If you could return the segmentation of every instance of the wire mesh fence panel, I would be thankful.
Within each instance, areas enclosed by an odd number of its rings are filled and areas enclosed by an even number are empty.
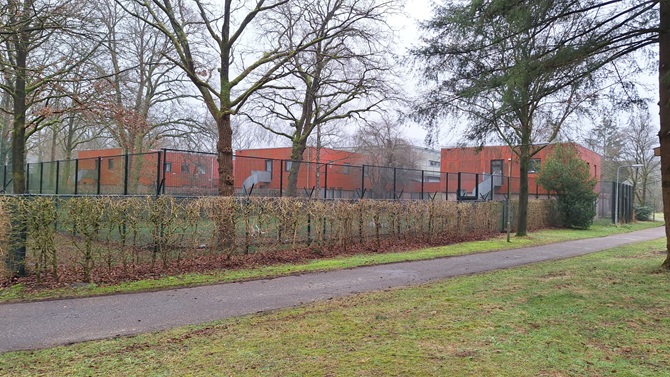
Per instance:
[[[42,166],[43,170],[41,176],[41,194],[57,194],[56,190],[57,172],[57,162],[44,162]]]
[[[76,165],[77,170],[76,175],[76,193],[79,195],[93,195],[100,194],[99,169],[100,169],[101,159],[97,158],[84,158],[82,159],[78,159]]]
[[[395,182],[396,182],[399,169],[390,167],[369,166],[365,166],[364,172],[365,188],[365,197],[372,199],[394,199],[394,194],[396,191]]]
[[[127,165],[128,171],[126,175],[127,182],[125,189],[129,195],[156,195],[160,178],[159,173],[160,163],[159,158],[160,154],[157,152],[150,153],[127,155],[128,161]]]
[[[446,199],[444,185],[442,184],[441,173],[438,171],[423,170],[421,173],[422,175],[422,186],[421,190],[423,199],[430,199],[435,200],[439,199],[444,200]]]
[[[364,185],[365,181],[361,174],[365,171],[359,166],[353,166],[349,164],[328,164],[324,176],[325,197],[328,199],[360,199],[365,189]]]
[[[160,183],[163,193],[176,196],[199,196],[216,195],[218,192],[218,184],[219,176],[217,159],[215,154],[174,150],[164,150],[164,153]],[[156,153],[152,158],[154,166],[158,166]],[[157,171],[153,170],[153,181],[156,182]],[[146,181],[150,180],[147,176]]]
[[[27,163],[26,166],[26,172],[25,170],[26,178],[26,192],[33,194],[39,194],[41,182],[40,178],[42,170],[42,165],[39,163]]]
[[[57,194],[75,195],[75,188],[76,172],[77,164],[76,160],[64,160],[62,161],[57,161],[57,169],[56,180]]]
[[[292,197],[318,199],[369,199],[390,200],[419,199],[471,201],[505,200],[509,196],[519,198],[520,179],[485,173],[451,173],[429,170],[363,165],[361,160],[331,159],[321,163],[264,157],[238,155],[233,158],[233,174],[234,194],[239,197]],[[140,154],[116,155],[32,164],[26,166],[26,184],[31,194],[92,195],[168,195],[178,197],[218,196],[219,170],[216,154],[168,149]],[[542,199],[551,197],[537,182],[535,174],[530,174],[528,181],[528,191],[530,199]],[[8,192],[11,188],[11,169],[6,166],[0,170],[3,187]],[[606,200],[598,200],[599,216],[611,213]],[[601,197],[612,198],[611,190],[598,186]],[[276,156],[275,150],[267,156]]]
[[[376,168],[380,170],[387,180],[386,185],[391,195],[390,195],[384,199],[419,199],[421,195],[421,171],[419,170],[402,168]]]
[[[303,161],[290,161],[282,161],[280,174],[282,177],[282,196],[288,197],[309,198],[318,198],[323,186],[323,175],[322,166],[319,165],[317,170],[317,164]]]
[[[287,175],[284,171],[284,165],[282,160],[249,157],[237,156],[234,161],[234,180],[235,194],[238,196],[256,196],[279,197],[281,194],[282,184]]]
[[[478,200],[478,191],[477,191],[479,180],[478,174],[468,173],[457,173],[457,198],[460,200]]]
[[[444,192],[446,193],[445,200],[457,200],[458,188],[458,173],[442,173],[441,178],[442,179],[441,186],[443,186]]]

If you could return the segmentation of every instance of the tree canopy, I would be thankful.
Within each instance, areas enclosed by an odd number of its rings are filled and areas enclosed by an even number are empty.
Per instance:
[[[452,2],[436,7],[432,18],[423,25],[424,35],[423,46],[414,50],[413,54],[422,65],[424,79],[430,88],[421,96],[416,115],[431,127],[436,127],[445,116],[455,114],[468,120],[464,138],[481,146],[496,139],[509,145],[518,158],[520,166],[520,198],[517,235],[525,235],[527,230],[528,165],[532,156],[558,137],[561,129],[572,116],[587,111],[598,96],[600,83],[606,79],[605,65],[612,60],[594,52],[603,39],[585,32],[596,19],[594,12],[582,11],[580,2],[547,0],[535,1],[478,0],[462,2]]]

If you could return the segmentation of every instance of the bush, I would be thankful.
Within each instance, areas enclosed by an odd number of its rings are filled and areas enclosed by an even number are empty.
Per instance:
[[[576,149],[572,144],[556,145],[552,154],[548,156],[538,176],[538,183],[548,191],[555,193],[558,197],[558,208],[563,226],[571,228],[586,229],[591,225],[596,214],[594,203],[597,197],[594,191],[596,180],[590,176],[588,165],[580,158]]]
[[[26,266],[30,275],[47,284],[55,281],[59,284],[78,282],[108,283],[140,276],[146,277],[181,271],[200,271],[211,268],[229,268],[257,255],[260,261],[278,262],[296,252],[307,249],[327,255],[349,252],[392,250],[396,245],[440,245],[451,242],[482,238],[500,231],[503,206],[498,202],[459,203],[454,201],[370,201],[323,201],[288,198],[246,198],[214,197],[191,199],[140,197],[85,197],[69,198],[37,197],[0,197],[0,257],[7,249],[10,228],[8,207],[20,208],[21,218],[27,225],[27,247]],[[529,217],[534,229],[551,225],[552,200],[538,200],[529,202]],[[231,244],[221,248],[218,243],[220,235],[217,224],[232,222]],[[515,215],[516,207],[513,203],[511,215]],[[4,275],[0,267],[0,285]]]
[[[635,216],[636,220],[641,221],[651,221],[652,218],[653,208],[648,206],[636,206],[635,209]]]

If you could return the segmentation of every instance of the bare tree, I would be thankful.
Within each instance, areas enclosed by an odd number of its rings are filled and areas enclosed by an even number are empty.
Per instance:
[[[167,58],[174,53],[174,47],[168,37],[150,25],[135,17],[131,17],[115,2],[99,2],[96,9],[105,38],[103,47],[96,58],[96,65],[101,79],[98,85],[102,94],[91,110],[97,113],[100,120],[108,126],[107,130],[126,153],[142,153],[152,148],[159,146],[161,139],[182,137],[190,133],[202,131],[194,112],[188,111],[186,107],[195,101],[187,88],[183,72]]]
[[[28,138],[51,121],[53,112],[50,107],[54,101],[67,95],[60,84],[69,81],[82,79],[71,75],[73,69],[88,59],[97,46],[94,33],[86,33],[90,28],[82,12],[86,7],[83,1],[67,0],[10,0],[0,6],[0,69],[3,73],[5,80],[0,83],[0,89],[11,98],[12,106],[10,113],[12,117],[11,140],[12,184],[14,193],[23,194],[26,190],[25,166],[26,162],[26,142]],[[10,271],[18,275],[25,275],[25,242],[19,242],[8,257],[7,264]],[[17,241],[25,241],[25,224],[17,223],[15,227]]]
[[[380,120],[375,122],[370,122],[359,128],[354,137],[356,144],[356,148],[357,152],[367,154],[366,162],[373,165],[389,167],[416,168],[419,158],[412,143],[403,137],[399,121],[384,117]]]
[[[393,98],[393,91],[386,77],[391,68],[388,44],[392,41],[392,32],[384,20],[397,6],[397,0],[337,0],[325,2],[299,1],[286,3],[268,13],[267,36],[280,39],[288,46],[296,46],[312,34],[320,40],[292,57],[284,68],[288,75],[275,84],[275,90],[256,93],[253,106],[247,115],[254,122],[276,135],[290,140],[292,147],[290,158],[292,162],[289,173],[286,193],[289,197],[296,195],[298,175],[308,141],[316,130],[317,151],[321,146],[322,128],[327,124],[341,120],[363,117],[368,113],[379,110],[380,104]]]
[[[602,180],[609,181],[614,181],[618,164],[622,151],[624,138],[617,121],[613,116],[605,116],[598,125],[588,131],[588,135],[584,139],[584,144],[592,150],[603,157],[600,169],[600,176]]]
[[[421,179],[420,172],[416,171],[420,158],[414,146],[402,136],[401,128],[397,125],[401,124],[398,120],[393,121],[384,116],[380,121],[367,123],[359,129],[354,137],[356,144],[355,150],[366,156],[366,163],[375,166],[365,170],[372,187],[377,191],[389,192],[391,195],[384,195],[380,192],[376,192],[375,196],[385,196],[392,199],[397,193],[393,192],[394,182],[408,182]]]
[[[648,195],[653,189],[652,183],[658,183],[657,175],[660,171],[660,160],[654,154],[654,148],[657,144],[657,127],[652,125],[650,115],[647,110],[642,110],[630,117],[627,128],[623,131],[626,136],[624,145],[623,156],[626,162],[630,164],[639,164],[643,166],[636,169],[633,178],[636,187],[635,194],[636,202],[642,205],[648,205]]]
[[[264,51],[255,51],[253,55],[239,56],[234,55],[245,32],[252,28],[259,15],[285,4],[288,0],[269,1],[259,0],[252,3],[240,1],[236,5],[233,0],[225,0],[219,5],[215,6],[200,0],[193,0],[192,7],[183,2],[174,0],[116,0],[129,13],[163,33],[170,40],[175,52],[166,58],[181,69],[195,86],[202,100],[217,126],[217,145],[216,150],[219,167],[219,182],[218,189],[220,195],[232,195],[234,191],[232,134],[231,116],[238,113],[252,94],[266,87],[278,77],[284,74],[281,69],[295,54],[321,40],[324,36],[307,35],[293,46],[285,46],[280,37]],[[288,24],[286,30],[292,30],[292,25]],[[206,55],[213,50],[214,56]]]

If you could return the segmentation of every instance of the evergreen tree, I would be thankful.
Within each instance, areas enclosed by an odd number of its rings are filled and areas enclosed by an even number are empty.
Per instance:
[[[594,203],[597,197],[594,191],[596,180],[590,176],[589,167],[579,156],[578,152],[572,144],[555,145],[553,152],[546,159],[538,176],[537,181],[544,189],[557,195],[558,208],[563,226],[571,228],[584,229],[590,227],[596,214]]]
[[[528,187],[528,169],[531,158],[559,135],[561,128],[574,114],[588,110],[598,91],[594,84],[600,82],[602,71],[597,70],[606,63],[589,54],[598,42],[581,32],[589,28],[592,14],[576,12],[572,17],[561,17],[578,4],[572,1],[532,0],[474,0],[437,6],[432,19],[423,25],[425,46],[414,51],[414,55],[424,64],[424,76],[428,83],[436,83],[433,89],[423,94],[417,115],[434,128],[442,117],[452,114],[469,117],[470,121],[465,138],[482,146],[494,135],[503,140],[517,155],[520,166],[520,190],[517,235],[524,236],[527,232]],[[554,20],[542,24],[537,20]]]

